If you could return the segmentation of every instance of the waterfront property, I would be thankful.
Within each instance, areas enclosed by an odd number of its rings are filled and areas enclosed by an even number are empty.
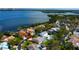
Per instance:
[[[0,10],[0,50],[79,50],[79,26],[78,28],[79,22],[79,13],[78,15],[79,10],[74,12],[73,10],[69,11],[71,10],[18,10],[14,9],[16,10],[3,10],[5,11]]]

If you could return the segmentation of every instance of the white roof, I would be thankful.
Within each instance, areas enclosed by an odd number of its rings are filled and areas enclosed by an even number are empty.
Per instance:
[[[4,49],[8,49],[8,45],[7,42],[4,42],[0,44],[0,48]]]
[[[48,32],[46,31],[40,33],[41,36],[45,36],[48,35]]]
[[[56,31],[61,29],[57,27],[56,28],[52,28],[50,29],[55,30]]]

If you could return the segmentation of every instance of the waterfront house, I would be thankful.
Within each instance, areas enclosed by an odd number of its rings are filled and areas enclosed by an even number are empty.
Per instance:
[[[22,38],[27,35],[27,34],[25,30],[21,29],[18,33],[21,38],[22,36]]]
[[[25,30],[21,30],[18,32],[20,37],[22,37],[24,39],[32,40],[32,36],[35,35],[35,32],[33,28],[29,28]]]
[[[27,34],[29,32],[32,36],[35,35],[35,30],[31,27],[27,29]]]

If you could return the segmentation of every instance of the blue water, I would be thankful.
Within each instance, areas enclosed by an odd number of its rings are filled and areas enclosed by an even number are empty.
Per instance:
[[[29,25],[37,23],[41,23],[49,21],[49,17],[47,16],[48,15],[40,11],[0,11],[0,31],[10,29],[15,29],[13,28],[17,26],[26,25],[26,27],[29,23]]]

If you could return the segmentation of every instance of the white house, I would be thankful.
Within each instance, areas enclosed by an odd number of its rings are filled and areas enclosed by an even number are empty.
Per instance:
[[[46,31],[42,32],[39,34],[39,35],[43,37],[47,37],[48,36],[48,32]]]
[[[57,19],[56,24],[59,28],[60,27],[60,23]]]
[[[69,32],[69,28],[66,24],[66,30],[68,30]]]
[[[9,50],[8,43],[6,42],[2,42],[0,45],[0,49],[3,50]]]
[[[43,32],[41,32],[40,35],[42,37],[49,40],[52,39],[52,36],[47,34],[49,33],[46,31]]]
[[[51,30],[58,31],[61,29],[58,27],[54,27],[56,28],[51,28]]]

